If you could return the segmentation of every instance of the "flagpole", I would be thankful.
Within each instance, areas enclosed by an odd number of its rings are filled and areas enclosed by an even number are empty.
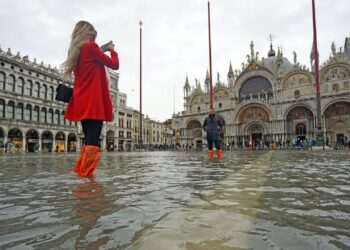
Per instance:
[[[317,141],[322,142],[322,146],[323,144],[323,136],[322,131],[321,110],[321,100],[320,91],[319,70],[319,57],[317,45],[317,38],[316,19],[315,0],[312,0],[312,4],[313,24],[313,39],[315,62],[314,66],[315,76],[316,97],[316,105],[317,109],[316,126],[317,131],[316,133],[317,137]]]
[[[209,45],[209,69],[210,73],[209,77],[210,81],[210,89],[209,93],[210,97],[210,109],[213,109],[213,95],[212,78],[212,60],[211,43],[211,33],[210,16],[210,1],[208,1],[208,27]]]
[[[143,131],[142,122],[142,23],[143,25],[142,21],[139,22],[140,28],[140,63],[140,131],[139,146],[141,152],[142,150],[143,144],[142,129]]]

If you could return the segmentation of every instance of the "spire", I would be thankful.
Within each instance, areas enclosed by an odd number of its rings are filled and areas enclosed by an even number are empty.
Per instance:
[[[186,75],[186,78],[184,88],[185,88],[189,89],[190,87],[188,77],[188,75]]]
[[[209,84],[210,79],[209,72],[207,69],[205,81],[207,83],[208,82]]]
[[[229,70],[228,75],[228,77],[233,77],[234,75],[233,69],[232,68],[232,64],[230,60]]]

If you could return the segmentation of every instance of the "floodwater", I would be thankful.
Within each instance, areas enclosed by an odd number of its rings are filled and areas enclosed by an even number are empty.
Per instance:
[[[93,179],[82,179],[70,170],[76,158],[76,154],[58,154],[0,155],[0,249],[145,249],[150,250],[201,249],[205,250],[234,249],[350,249],[350,152],[318,151],[225,151],[223,160],[209,160],[204,152],[177,152],[103,153]]]

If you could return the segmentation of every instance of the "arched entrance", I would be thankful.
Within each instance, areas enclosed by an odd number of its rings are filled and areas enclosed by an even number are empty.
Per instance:
[[[67,147],[68,147],[67,151],[70,152],[76,152],[77,138],[75,134],[74,133],[70,133],[68,136],[68,142]]]
[[[114,145],[114,139],[115,135],[114,131],[110,130],[109,130],[106,135],[106,145],[107,151],[113,151],[115,146]]]
[[[64,152],[65,150],[65,134],[62,132],[58,132],[55,137],[55,152]]]
[[[350,103],[346,102],[336,102],[328,107],[325,111],[324,114],[326,133],[326,143],[333,145],[337,144],[340,146],[344,146],[348,141],[350,137],[350,126],[349,128],[350,120]]]
[[[39,135],[37,131],[33,129],[27,131],[26,136],[26,151],[29,152],[37,152],[39,149]]]
[[[240,147],[252,147],[259,142],[259,146],[262,141],[265,142],[269,142],[271,139],[267,129],[269,121],[270,121],[270,117],[269,113],[264,106],[257,104],[253,104],[243,108],[238,114],[236,120],[238,124],[241,136],[237,136],[237,145]],[[254,138],[254,143],[252,142]]]
[[[53,144],[53,136],[52,132],[48,131],[44,131],[42,134],[42,147],[41,151],[44,152],[52,152]]]
[[[264,128],[261,124],[257,123],[253,123],[247,127],[247,132],[244,134],[247,134],[249,137],[249,145],[253,148],[258,148],[263,147],[264,135],[266,134]]]
[[[185,144],[186,148],[195,146],[195,144],[197,148],[202,147],[203,142],[202,137],[202,126],[200,122],[196,120],[192,120],[187,124],[186,128],[186,132],[185,137],[187,137],[186,146]]]
[[[302,106],[298,106],[293,108],[288,112],[286,119],[286,123],[287,135],[290,139],[300,141],[302,141],[311,137],[314,135],[314,117],[313,113],[308,107]]]
[[[23,148],[23,136],[22,132],[18,129],[11,129],[8,133],[7,139],[8,137],[8,142],[7,149],[11,151],[21,151]],[[6,144],[5,147],[6,149]]]

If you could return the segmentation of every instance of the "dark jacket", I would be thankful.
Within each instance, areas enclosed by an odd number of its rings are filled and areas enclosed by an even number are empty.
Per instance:
[[[220,131],[223,126],[221,119],[217,116],[216,115],[212,117],[209,116],[205,118],[203,125],[203,129],[207,132],[207,137],[206,135],[207,140],[219,140]]]

